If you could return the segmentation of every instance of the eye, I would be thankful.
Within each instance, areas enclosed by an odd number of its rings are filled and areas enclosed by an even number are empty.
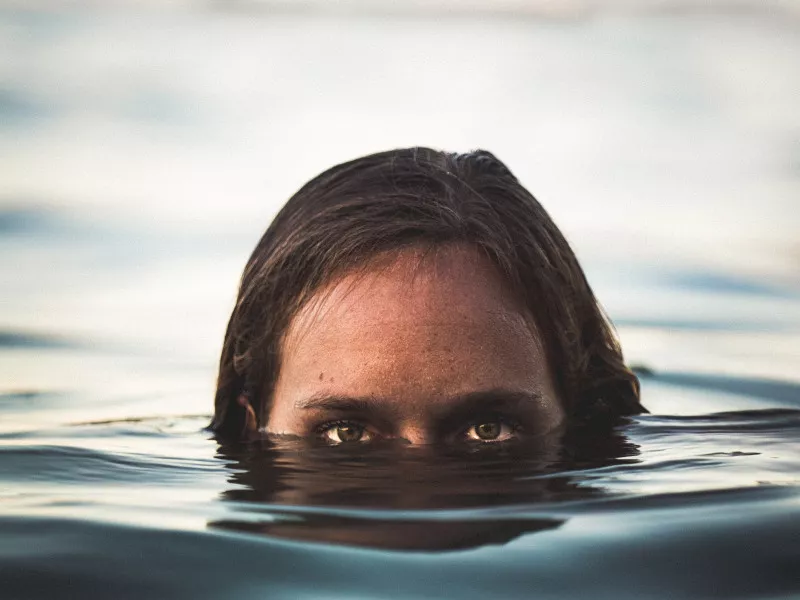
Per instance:
[[[365,427],[357,423],[349,421],[336,421],[338,422],[328,423],[318,428],[318,435],[325,441],[333,445],[357,443],[370,441],[373,436],[369,433]]]
[[[465,432],[465,437],[470,441],[489,443],[503,442],[517,437],[518,427],[511,423],[498,419],[487,420],[478,422],[470,426]]]

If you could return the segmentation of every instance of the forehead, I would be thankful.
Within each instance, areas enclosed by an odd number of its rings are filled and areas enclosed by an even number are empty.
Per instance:
[[[465,318],[474,318],[480,314],[492,317],[528,321],[523,318],[524,309],[519,305],[492,263],[478,250],[469,246],[452,245],[427,249],[411,248],[394,253],[381,254],[362,267],[346,274],[315,294],[297,314],[290,328],[299,332],[306,326],[359,327],[362,323],[389,322],[423,324],[427,322],[440,323]]]
[[[283,341],[281,367],[274,400],[300,397],[322,392],[410,399],[423,397],[427,400],[494,387],[538,388],[547,371],[542,346],[531,319],[519,305],[492,263],[475,248],[451,246],[428,251],[409,249],[391,256],[383,255],[356,272],[345,275],[317,293],[295,316]]]

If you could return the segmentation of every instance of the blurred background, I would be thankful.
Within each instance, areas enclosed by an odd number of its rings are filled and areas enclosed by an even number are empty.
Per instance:
[[[675,377],[722,377],[736,389],[736,380],[800,383],[800,3],[793,1],[416,0],[44,1],[0,2],[0,392],[29,396],[42,410],[16,403],[5,411],[5,429],[52,421],[125,418],[163,414],[211,414],[217,356],[241,271],[253,246],[285,200],[306,181],[334,163],[393,147],[424,145],[455,151],[485,148],[500,156],[545,206],[574,246],[598,295],[618,329],[629,361]],[[644,402],[657,412],[697,412],[696,399],[652,393]]]

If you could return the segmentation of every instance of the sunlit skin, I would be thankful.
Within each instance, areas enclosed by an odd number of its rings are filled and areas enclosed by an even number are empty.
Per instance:
[[[299,436],[328,444],[365,447],[382,440],[399,440],[414,446],[511,443],[540,436],[557,428],[565,416],[533,320],[510,294],[491,262],[472,247],[450,246],[426,253],[416,248],[378,257],[359,271],[344,275],[317,293],[295,316],[283,341],[279,377],[274,389],[266,432]]]

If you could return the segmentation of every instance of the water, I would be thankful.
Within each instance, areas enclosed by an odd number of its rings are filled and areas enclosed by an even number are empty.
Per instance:
[[[443,454],[434,450],[380,449],[372,453],[267,445],[221,445],[199,430],[204,420],[190,417],[65,426],[52,430],[3,435],[1,476],[4,484],[0,571],[5,598],[42,598],[67,592],[67,597],[373,597],[529,597],[580,597],[590,590],[599,597],[792,597],[800,592],[800,493],[798,489],[800,410],[766,409],[687,417],[641,416],[612,431],[580,432],[563,456],[549,448]],[[5,405],[32,398],[4,398]]]
[[[384,13],[371,4],[369,15],[279,11],[242,3],[236,11],[189,3],[167,12],[139,9],[61,11],[45,2],[36,10],[0,8],[0,357],[0,594],[1,598],[522,597],[800,597],[800,274],[797,235],[800,30],[795,9],[779,12],[780,3],[742,5],[733,13],[710,9],[652,13],[578,2],[555,17],[513,7],[479,17],[444,18],[440,12]],[[336,161],[406,143],[461,149],[485,145],[509,164],[553,215],[573,243],[601,300],[617,325],[629,362],[639,365],[647,414],[602,430],[566,432],[529,447],[471,452],[382,447],[370,453],[269,444],[220,444],[204,430],[211,412],[215,363],[238,275],[254,242],[284,198],[310,176]]]

